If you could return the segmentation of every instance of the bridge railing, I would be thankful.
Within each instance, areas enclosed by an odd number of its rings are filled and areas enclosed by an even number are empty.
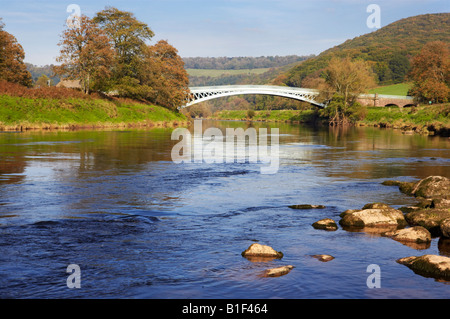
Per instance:
[[[260,90],[262,89],[267,90],[272,90],[277,91],[284,90],[282,91],[302,92],[309,93],[316,92],[318,93],[319,91],[314,89],[298,88],[294,87],[282,86],[260,85],[226,85],[222,86],[210,86],[190,87],[190,91],[204,91],[225,90],[229,90],[246,89],[253,90],[251,89]]]

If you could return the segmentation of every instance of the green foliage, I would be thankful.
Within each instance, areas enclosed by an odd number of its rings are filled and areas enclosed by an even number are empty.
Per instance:
[[[350,105],[345,102],[344,96],[336,93],[332,98],[327,107],[319,110],[319,115],[328,122],[332,125],[345,124],[354,124],[358,121],[364,119],[367,114],[367,110],[366,107],[357,102],[352,102]]]
[[[146,41],[149,41],[154,35],[153,31],[144,23],[136,19],[134,15],[130,12],[119,10],[113,7],[106,7],[105,9],[97,13],[93,20],[96,23],[104,30],[113,43],[116,54],[116,65],[113,76],[116,80],[125,76],[139,78],[141,67],[145,58],[145,51]]]
[[[53,84],[52,80],[44,74],[42,74],[35,83],[35,87],[45,87],[52,86]]]
[[[255,115],[255,111],[250,109],[250,110],[247,111],[247,118],[252,119]]]
[[[234,70],[257,69],[265,69],[278,67],[300,62],[311,57],[313,55],[305,56],[290,55],[286,56],[272,56],[250,57],[195,57],[183,58],[186,69],[198,69],[221,70]]]
[[[141,85],[138,79],[126,76],[117,81],[114,87],[117,92],[120,96],[128,97],[134,99],[140,100],[141,99],[146,100],[150,100],[153,93],[153,89],[146,85]]]
[[[287,72],[287,78],[285,82],[287,85],[301,87],[303,81],[307,76],[319,72],[326,67],[332,56],[344,57],[348,56],[372,62],[373,69],[377,75],[379,84],[389,84],[402,82],[410,67],[407,60],[419,53],[424,44],[431,41],[439,40],[448,42],[450,35],[450,13],[440,13],[438,14],[428,14],[411,17],[397,21],[378,30],[355,38],[335,47],[328,49],[317,56],[301,63]]]
[[[376,124],[388,127],[394,127],[409,126],[411,127],[419,125],[438,125],[444,127],[450,128],[450,103],[445,104],[435,105],[427,106],[429,105],[407,108],[394,108],[372,107],[367,108],[367,116],[360,122],[367,124]]]
[[[27,69],[31,74],[34,83],[37,83],[36,82],[40,76],[44,75],[51,79],[54,85],[58,84],[60,81],[59,77],[55,76],[53,71],[54,65],[37,66],[30,63],[25,63]]]
[[[239,75],[245,75],[262,74],[270,70],[268,69],[270,68],[259,68],[255,69],[244,69],[230,70],[222,69],[224,70],[216,69],[187,69],[189,76],[194,77],[204,77],[217,78],[222,76]]]

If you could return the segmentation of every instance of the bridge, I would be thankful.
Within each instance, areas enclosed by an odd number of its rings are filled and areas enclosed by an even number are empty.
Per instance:
[[[320,91],[313,89],[288,87],[284,86],[254,85],[231,85],[229,86],[215,86],[193,87],[190,88],[190,93],[186,100],[186,104],[181,107],[182,108],[213,99],[227,96],[253,94],[260,94],[285,97],[309,103],[322,108],[327,106],[323,101],[318,101],[317,97]],[[394,105],[401,107],[415,105],[415,103],[412,97],[372,94],[359,95],[358,101],[362,104],[368,106],[387,106]]]
[[[320,107],[326,106],[315,99],[319,93],[317,90],[301,88],[297,88],[281,86],[255,85],[232,85],[230,86],[216,86],[194,87],[190,87],[190,93],[187,99],[187,103],[183,107],[187,107],[198,103],[217,98],[236,95],[257,94],[279,96],[307,102]]]

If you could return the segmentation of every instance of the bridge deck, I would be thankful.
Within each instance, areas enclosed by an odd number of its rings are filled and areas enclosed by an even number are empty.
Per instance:
[[[186,103],[187,104],[181,107],[187,107],[194,104],[217,98],[235,95],[256,94],[271,95],[289,98],[307,102],[320,107],[325,107],[326,105],[316,100],[319,91],[314,89],[290,87],[284,86],[258,85],[229,85],[227,86],[212,86],[190,87],[191,92],[188,97]],[[358,97],[363,100],[394,101],[405,101],[400,103],[402,106],[414,103],[412,97],[389,95],[367,94],[363,94]]]

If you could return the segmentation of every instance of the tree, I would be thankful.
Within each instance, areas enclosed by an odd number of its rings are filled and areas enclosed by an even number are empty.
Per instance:
[[[119,10],[113,7],[107,7],[102,11],[97,13],[93,20],[105,31],[113,45],[116,53],[116,62],[113,76],[116,81],[124,77],[128,77],[140,80],[143,63],[145,59],[146,45],[146,41],[150,40],[154,35],[153,31],[144,23],[136,19],[132,13]]]
[[[32,78],[30,72],[28,72],[24,61],[25,53],[22,47],[14,36],[3,30],[4,25],[0,20],[0,78],[9,82],[18,83],[30,87],[32,84]]]
[[[335,57],[330,60],[329,64],[324,73],[325,80],[321,85],[321,95],[330,100],[329,106],[322,111],[322,115],[328,117],[329,121],[331,125],[347,125],[353,122],[365,112],[357,101],[357,97],[371,87],[375,86],[374,74],[367,62],[360,60],[352,61],[350,57],[342,58]]]
[[[410,70],[410,62],[408,58],[405,53],[401,52],[403,53],[398,52],[400,53],[395,53],[388,63],[390,70],[391,70],[392,78],[393,83],[400,83],[404,81],[406,76]]]
[[[35,87],[47,87],[53,85],[53,81],[48,77],[44,74],[42,74],[38,79],[35,84]]]
[[[413,86],[410,92],[420,102],[430,102],[428,101],[439,103],[450,101],[450,54],[449,45],[441,41],[434,41],[426,44],[422,49],[419,54],[414,57],[412,61],[412,67],[409,76],[413,81]]]
[[[54,72],[59,75],[66,77],[70,79],[81,80],[83,91],[88,94],[92,87],[99,89],[106,85],[106,80],[110,76],[114,58],[114,51],[107,36],[91,19],[85,16],[81,16],[79,26],[66,29],[62,35],[62,39],[58,45],[61,46],[60,55],[57,59],[58,62],[62,62],[62,64],[54,67]]]
[[[153,88],[154,93],[152,101],[157,104],[172,109],[182,105],[189,92],[189,81],[188,74],[184,67],[184,63],[177,50],[165,40],[161,40],[154,45],[147,48],[147,58],[145,62],[146,68],[145,76],[142,82]]]

